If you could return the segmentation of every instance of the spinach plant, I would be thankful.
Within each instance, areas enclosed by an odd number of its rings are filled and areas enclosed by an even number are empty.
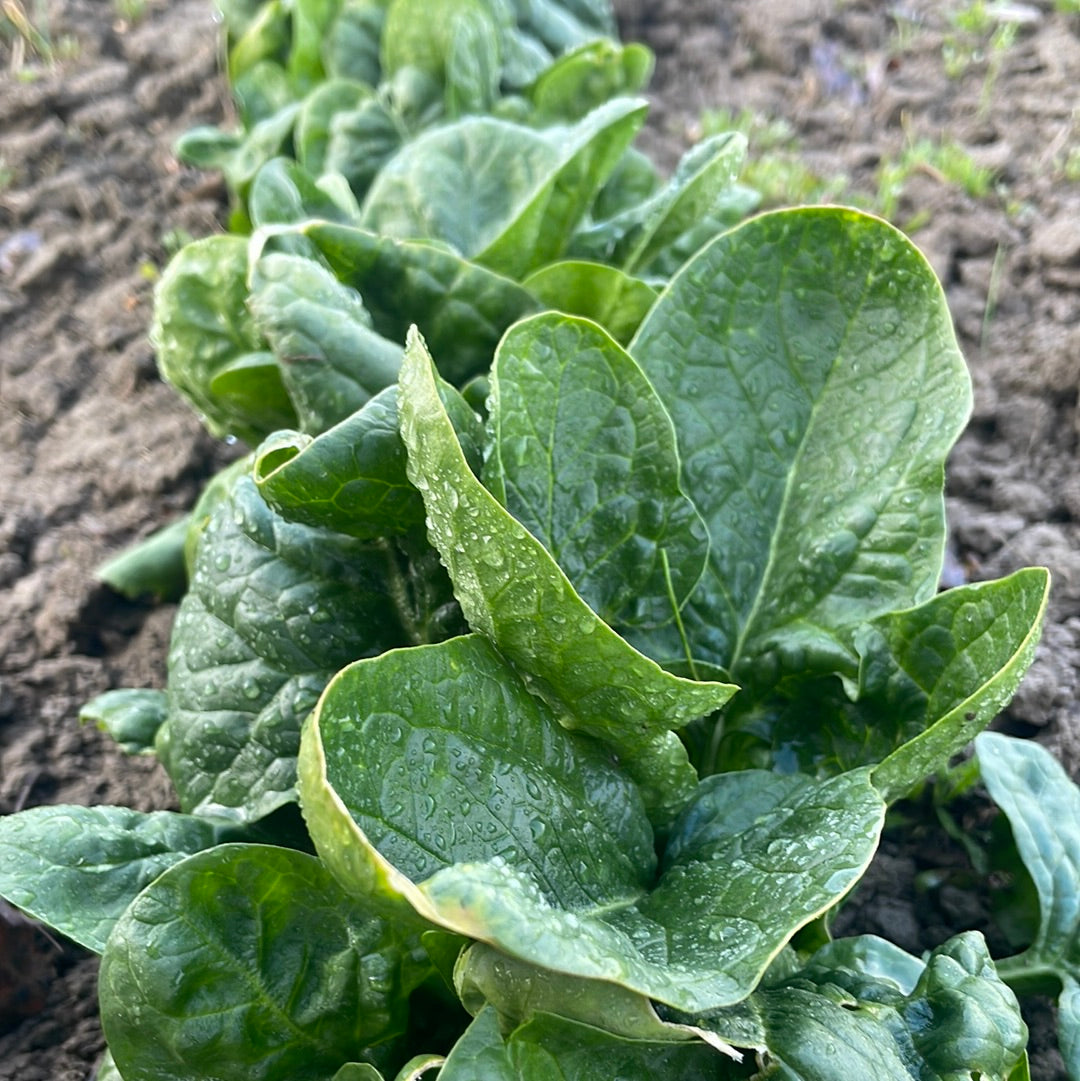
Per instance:
[[[118,809],[38,808],[2,822],[6,895],[102,954],[101,1014],[117,1070],[123,1078],[411,1077],[436,1068],[442,1080],[526,1077],[1011,1077],[1023,1071],[1024,1024],[979,935],[961,935],[922,960],[869,936],[829,943],[824,918],[856,884],[874,853],[887,806],[965,744],[1008,699],[1031,657],[1047,590],[1044,570],[934,594],[943,547],[942,461],[967,409],[967,384],[940,292],[921,256],[890,226],[848,210],[818,209],[767,214],[714,239],[665,286],[626,349],[593,320],[552,311],[518,320],[501,338],[491,370],[485,423],[440,376],[418,331],[410,333],[398,383],[319,435],[277,432],[208,494],[172,648],[166,716],[155,745],[177,782],[185,812],[145,817]],[[298,797],[307,833],[288,814]]]
[[[887,808],[965,746],[1007,702],[1032,658],[1049,586],[1043,569],[936,594],[944,547],[943,461],[969,410],[969,385],[938,282],[911,243],[880,220],[838,208],[776,212],[724,230],[748,205],[733,183],[744,144],[724,135],[692,150],[666,185],[630,147],[645,105],[625,95],[639,55],[588,44],[607,16],[593,0],[459,0],[428,20],[415,2],[230,3],[231,67],[249,133],[227,145],[248,236],[213,237],[182,250],[161,281],[153,331],[164,373],[219,432],[240,436],[255,449],[211,482],[179,538],[189,582],[173,627],[167,691],[111,693],[85,710],[130,750],[156,753],[174,781],[181,810],[144,815],[124,808],[39,807],[0,820],[0,894],[102,956],[99,1001],[111,1055],[101,1074],[131,1081],[375,1081],[437,1073],[441,1081],[615,1081],[616,1077],[928,1080],[1023,1078],[1026,1029],[978,934],[962,934],[920,959],[870,935],[830,942],[829,919],[873,859]],[[357,180],[335,140],[372,101],[382,108],[418,86],[422,118]],[[618,77],[597,79],[599,55],[619,56]]]

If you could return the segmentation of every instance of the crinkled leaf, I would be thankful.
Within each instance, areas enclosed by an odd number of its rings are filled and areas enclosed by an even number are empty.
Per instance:
[[[575,126],[541,132],[490,117],[472,117],[432,130],[413,140],[379,173],[363,204],[363,226],[396,239],[435,239],[501,274],[517,279],[559,256],[573,230],[645,118],[645,105],[635,99],[617,99],[593,111]]]
[[[501,344],[492,369],[489,425],[494,439],[483,473],[486,486],[499,494],[508,510],[550,552],[577,592],[607,624],[647,626],[671,622],[701,576],[709,544],[702,518],[679,487],[679,462],[671,419],[638,366],[606,332],[588,321],[547,312],[512,327]]]
[[[406,476],[406,452],[400,436],[396,386],[373,397],[362,409],[314,439],[299,433],[280,432],[260,447],[254,463],[254,477],[261,495],[276,512],[287,519],[369,540],[410,532],[423,526],[425,514],[422,498]],[[471,462],[480,463],[483,434],[479,420],[457,392],[445,384],[440,390]]]
[[[114,689],[96,696],[79,710],[79,719],[82,724],[92,723],[100,730],[107,732],[126,754],[152,754],[156,733],[167,716],[167,696],[164,691],[149,689]]]
[[[605,328],[617,342],[625,347],[656,300],[657,291],[644,281],[632,277],[613,267],[587,261],[566,261],[549,264],[527,277],[522,284],[549,308],[591,319]]]
[[[495,946],[506,954],[556,972],[609,982],[692,1012],[737,1002],[750,993],[773,957],[796,930],[835,903],[862,874],[875,849],[885,808],[863,770],[823,782],[753,771],[708,778],[673,829],[662,875],[651,891],[653,851],[648,823],[636,789],[594,743],[563,730],[484,639],[472,636],[417,650],[400,651],[352,665],[332,682],[305,733],[301,759],[301,791],[306,820],[322,859],[352,888],[392,912],[408,903],[422,919]]]
[[[505,330],[516,320],[539,309],[538,301],[519,285],[453,253],[424,242],[399,241],[364,230],[314,222],[301,230],[319,250],[339,279],[359,292],[379,334],[396,342],[404,342],[409,327],[415,322],[445,360],[443,375],[455,386],[488,369],[496,347]]]
[[[692,681],[670,675],[626,643],[599,618],[578,595],[546,549],[498,503],[471,472],[440,399],[433,364],[421,338],[413,332],[407,347],[399,399],[403,437],[409,453],[409,477],[423,495],[429,518],[429,536],[447,566],[458,600],[472,628],[483,632],[514,665],[529,675],[530,686],[556,706],[566,723],[612,742],[626,755],[646,747],[658,737],[722,706],[736,689],[730,685]]]
[[[32,808],[0,818],[0,893],[14,904],[94,952],[101,953],[117,920],[142,889],[174,864],[192,854],[222,843],[234,828],[220,822],[163,811],[144,813],[121,807],[92,807],[56,805]]]
[[[226,845],[190,858],[170,869],[139,895],[118,922],[106,946],[100,977],[101,1019],[111,1051],[126,1081],[189,1081],[194,1074],[226,1081],[324,1081],[340,1066],[404,1030],[404,995],[401,951],[390,928],[348,897],[315,858],[292,850],[254,845]]]
[[[558,58],[536,81],[529,91],[529,96],[540,117],[546,120],[576,121],[592,109],[617,96],[637,94],[648,83],[653,67],[653,55],[645,46],[635,43],[626,45],[610,40],[599,40],[589,42]]]
[[[487,1008],[479,1014],[449,1054],[439,1077],[441,1081],[622,1081],[626,1078],[648,1078],[657,1081],[715,1081],[720,1076],[717,1052],[701,1044],[683,1044],[624,1039],[593,1027],[542,1013],[504,1038],[500,1033],[496,1011]]]
[[[246,240],[238,236],[213,236],[186,245],[168,265],[157,287],[151,336],[163,376],[195,406],[212,432],[218,435],[233,434],[254,443],[280,425],[280,412],[284,389],[266,368],[265,354],[256,373],[261,393],[269,395],[270,415],[259,396],[244,392],[226,402],[221,400],[213,388],[223,380],[227,391],[233,386],[228,373],[243,367],[248,356],[259,357],[260,339],[246,306],[248,261]]]
[[[295,764],[301,724],[332,674],[349,661],[408,641],[388,584],[395,555],[387,548],[367,545],[350,537],[289,522],[274,514],[260,497],[250,476],[241,475],[213,510],[198,543],[191,588],[177,612],[169,655],[169,717],[158,734],[158,751],[186,810],[227,815],[251,822],[295,799]]]
[[[890,799],[904,794],[965,746],[1010,701],[1033,658],[1049,594],[1049,573],[1040,568],[1028,568],[999,581],[963,586],[944,592],[920,607],[883,616],[855,638],[860,654],[860,696],[870,696],[881,709],[881,719],[898,727],[901,733],[914,720],[917,733],[890,753],[873,772],[874,784]]]
[[[763,215],[717,238],[685,266],[662,295],[629,347],[674,418],[683,465],[683,485],[707,521],[712,544],[709,568],[683,614],[695,654],[722,666],[741,681],[773,683],[786,673],[837,672],[854,679],[857,663],[852,640],[857,627],[877,615],[929,599],[937,586],[944,544],[943,461],[966,416],[971,390],[940,286],[927,263],[904,236],[880,220],[841,208],[809,208]]]
[[[974,1076],[989,1081],[1008,1081],[1023,1061],[1027,1033],[1015,996],[997,975],[981,935],[972,931],[955,937],[920,960],[871,935],[830,943],[817,952],[803,969],[781,980],[771,980],[735,1008],[692,1019],[740,1045],[766,1053],[772,1068],[767,1074],[788,1081],[834,1081],[838,1078],[870,1078],[880,1081],[968,1081]],[[662,1011],[676,1020],[683,1015]]]
[[[403,347],[376,332],[360,295],[313,259],[281,253],[268,253],[258,260],[249,305],[259,329],[271,344],[280,367],[281,379],[294,402],[302,429],[315,435],[344,420],[367,403],[373,395],[396,383]]]
[[[148,595],[160,600],[177,601],[186,589],[187,579],[184,561],[184,548],[190,524],[190,518],[186,516],[157,530],[149,536],[122,551],[97,569],[96,577],[121,595],[134,600]]]
[[[1061,986],[1058,1019],[1061,1048],[1070,1079],[1080,1078],[1080,869],[1080,791],[1054,757],[1035,741],[1018,739],[995,733],[982,733],[975,742],[981,776],[991,796],[1006,815],[1021,858],[1038,893],[1039,921],[1033,942],[1021,953],[998,963],[1001,975],[1016,987],[1040,987],[1048,980]]]
[[[799,682],[734,724],[770,745],[772,758],[780,768],[829,773],[875,762],[874,783],[891,803],[947,762],[983,729],[1011,697],[1033,656],[1047,598],[1048,576],[1043,569],[1026,569],[1002,580],[959,587],[941,593],[919,606],[882,615],[856,631],[853,642],[860,657],[859,680],[845,692],[836,679]],[[728,750],[723,763],[729,769],[742,764],[737,752]]]
[[[453,864],[497,858],[528,870],[553,895],[577,906],[641,892],[655,868],[652,835],[639,795],[598,744],[563,729],[483,637],[472,635],[431,646],[395,651],[350,665],[332,680],[305,734],[301,783],[304,812],[321,857],[343,878],[377,897],[379,874],[418,883]],[[401,891],[397,884],[386,894],[392,902]]]

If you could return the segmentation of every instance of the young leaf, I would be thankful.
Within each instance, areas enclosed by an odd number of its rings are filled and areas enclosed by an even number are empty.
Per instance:
[[[460,604],[472,628],[483,632],[516,667],[529,674],[531,687],[555,705],[565,723],[613,743],[622,753],[631,754],[652,744],[656,738],[722,706],[736,690],[728,684],[691,681],[670,675],[621,639],[583,602],[543,545],[507,513],[471,473],[439,396],[433,364],[419,335],[411,333],[402,370],[399,405],[411,479],[423,495],[429,518],[429,536],[448,568]]]
[[[79,713],[80,724],[93,723],[98,729],[109,733],[123,751],[128,754],[151,754],[153,750],[155,735],[167,716],[167,694],[163,691],[148,689],[115,689],[100,694],[83,706]]]
[[[163,376],[191,401],[214,435],[232,434],[255,443],[282,424],[281,408],[288,400],[279,378],[272,373],[273,359],[259,352],[261,343],[247,307],[247,240],[233,236],[212,236],[185,246],[167,267],[157,287],[151,336]],[[251,385],[244,381],[239,394],[223,403],[214,388],[229,390],[228,373],[244,367],[247,358],[255,356],[260,366],[257,390],[243,390]]]
[[[1049,594],[1049,573],[1041,568],[1028,568],[1000,581],[970,585],[946,591],[921,607],[883,616],[855,639],[861,656],[860,681],[862,691],[880,701],[885,716],[908,721],[914,711],[919,733],[898,747],[873,770],[874,783],[889,801],[907,792],[982,731],[1012,697],[1033,658]]]
[[[121,807],[85,807],[58,805],[32,808],[0,818],[0,893],[14,904],[94,952],[101,953],[114,924],[138,893],[169,867],[192,854],[221,844],[236,827],[221,822],[163,811],[144,813]]]
[[[500,274],[517,279],[558,257],[583,214],[644,120],[645,105],[634,99],[618,99],[598,108],[573,127],[540,131],[488,117],[472,117],[431,131],[412,141],[380,172],[364,200],[362,225],[369,230],[400,239],[435,239]]]
[[[538,300],[517,283],[427,242],[403,242],[363,230],[313,222],[299,231],[316,245],[337,277],[359,293],[378,333],[394,342],[403,342],[414,321],[446,362],[443,374],[453,385],[461,385],[471,377],[487,371],[500,337],[515,320],[538,311]]]
[[[1060,989],[1058,1018],[1059,1041],[1070,1080],[1080,1079],[1080,921],[1076,900],[1080,895],[1080,792],[1059,763],[1038,743],[987,732],[977,737],[975,744],[980,771],[990,795],[1007,816],[1019,854],[1036,887],[1039,901],[1039,923],[1033,942],[1022,953],[999,962],[998,969],[1003,978],[1018,989]]]
[[[632,277],[613,267],[586,261],[564,261],[550,264],[528,276],[522,284],[549,308],[590,319],[601,325],[621,346],[627,344],[657,299],[656,290],[644,281]]]
[[[708,778],[673,829],[662,875],[652,890],[652,837],[639,796],[596,745],[562,729],[482,637],[472,636],[426,648],[398,651],[352,665],[332,681],[304,735],[299,774],[303,806],[316,849],[341,880],[374,904],[401,914],[404,903],[435,925],[490,943],[511,956],[552,971],[605,981],[694,1013],[739,1001],[752,991],[771,959],[798,928],[830,907],[861,876],[876,846],[885,808],[863,770],[823,782],[751,771]]]
[[[715,1081],[720,1075],[718,1053],[702,1044],[669,1043],[619,1038],[597,1028],[541,1013],[503,1038],[495,1011],[487,1008],[479,1014],[449,1054],[439,1077],[441,1081],[621,1081],[625,1078],[649,1078],[655,1081]]]
[[[253,821],[294,800],[295,765],[300,725],[332,674],[348,661],[408,642],[400,611],[388,589],[391,551],[334,533],[284,521],[265,505],[249,475],[241,475],[213,510],[199,540],[191,586],[178,611],[170,647],[169,716],[158,735],[158,752],[187,810]]]
[[[966,416],[971,390],[940,287],[926,261],[903,235],[878,219],[839,208],[811,208],[765,214],[719,237],[698,254],[670,283],[629,347],[659,393],[678,430],[684,487],[706,519],[712,544],[709,566],[683,617],[696,653],[744,680],[769,682],[793,671],[855,675],[854,628],[878,615],[928,599],[936,588],[944,546],[943,461]]]
[[[637,94],[647,84],[653,69],[653,55],[645,46],[635,43],[623,45],[611,40],[595,40],[559,57],[536,81],[528,92],[540,118],[547,122],[552,120],[577,121],[592,109],[617,96]]]
[[[125,1081],[189,1081],[192,1076],[214,1077],[220,1081],[325,1081],[337,1068],[403,1031],[407,982],[403,986],[402,955],[392,930],[348,897],[315,858],[300,852],[258,845],[224,845],[181,862],[155,880],[134,901],[113,929],[101,964],[100,991],[102,1023],[111,1051]]]
[[[679,462],[671,420],[639,367],[608,335],[593,323],[547,312],[513,326],[501,344],[492,369],[489,409],[493,444],[485,466],[484,483],[499,494],[510,513],[541,542],[592,609],[610,626],[652,626],[670,622],[696,585],[707,557],[708,538],[699,514],[679,486]]]
[[[314,439],[299,433],[280,432],[259,448],[252,471],[260,494],[274,510],[288,520],[332,530],[369,541],[411,532],[424,525],[425,513],[420,494],[406,476],[406,451],[400,436],[396,387],[391,387],[372,398],[363,408]],[[440,391],[469,461],[478,467],[482,459],[483,431],[479,421],[459,393],[445,384]]]
[[[830,943],[813,955],[806,967],[781,980],[768,981],[747,1000],[730,1010],[692,1019],[738,1044],[765,1052],[772,1067],[767,1075],[794,1081],[834,1081],[842,1077],[872,1078],[876,1081],[966,1081],[973,1076],[990,1081],[1008,1081],[1023,1059],[1027,1033],[1015,996],[998,976],[980,934],[968,932],[952,939],[920,960],[871,935]]]
[[[368,402],[373,395],[396,382],[403,348],[372,330],[371,319],[357,291],[343,284],[315,260],[282,253],[268,253],[257,261],[249,305],[259,329],[271,345],[278,360],[282,380],[296,408],[302,430],[315,435],[344,420]]]
[[[254,226],[292,224],[316,218],[352,225],[359,219],[359,209],[351,195],[347,201],[339,202],[303,167],[295,161],[281,157],[272,159],[260,168],[253,181],[248,200],[249,215]]]

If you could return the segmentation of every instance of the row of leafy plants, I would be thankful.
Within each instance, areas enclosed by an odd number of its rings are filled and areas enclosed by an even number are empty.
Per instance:
[[[186,581],[172,636],[167,691],[111,691],[85,710],[132,752],[156,753],[174,782],[181,812],[42,806],[0,820],[0,894],[102,956],[99,1005],[110,1052],[100,1078],[327,1081],[678,1078],[1024,1079],[1026,1033],[1013,988],[1061,989],[1063,1050],[1078,1078],[1075,881],[1077,792],[1039,748],[990,734],[976,741],[982,778],[1010,819],[1039,901],[1026,951],[995,966],[979,933],[963,933],[920,959],[872,935],[831,940],[830,920],[873,859],[888,809],[964,749],[1009,700],[1034,652],[1049,582],[1041,568],[937,593],[945,540],[943,460],[968,416],[970,388],[940,287],[920,253],[886,222],[842,208],[806,208],[750,217],[754,195],[736,183],[745,142],[722,134],[692,149],[668,182],[631,144],[644,119],[648,51],[618,43],[610,9],[598,0],[232,0],[222,4],[241,130],[190,134],[182,152],[224,170],[233,194],[233,233],[193,242],[174,258],[158,287],[153,332],[162,372],[217,432],[254,448],[211,482],[190,517],[110,568],[109,579],[130,590]]]

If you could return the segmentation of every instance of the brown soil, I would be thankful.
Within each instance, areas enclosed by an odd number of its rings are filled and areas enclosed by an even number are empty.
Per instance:
[[[197,123],[220,122],[226,107],[209,0],[152,0],[130,26],[99,0],[52,0],[48,30],[63,58],[49,67],[31,57],[0,75],[0,634],[0,814],[40,803],[121,803],[147,809],[171,805],[169,783],[149,759],[125,759],[95,730],[78,725],[77,712],[87,697],[114,686],[161,686],[171,609],[121,601],[95,582],[92,569],[110,554],[184,510],[225,455],[157,375],[146,335],[154,269],[164,265],[174,230],[203,236],[222,219],[223,192],[217,180],[179,167],[169,150],[176,135]],[[619,4],[624,38],[648,42],[658,55],[650,149],[670,164],[693,136],[705,108],[746,109],[791,123],[804,162],[824,177],[845,173],[855,191],[872,192],[878,165],[921,136],[952,140],[998,172],[1000,191],[975,200],[928,166],[910,178],[895,220],[928,219],[914,235],[941,275],[977,388],[974,416],[950,463],[949,503],[958,571],[973,579],[999,576],[1028,563],[1048,565],[1055,576],[1052,607],[1041,651],[1005,722],[1011,731],[1041,739],[1080,774],[1080,542],[1077,391],[1080,384],[1080,183],[1066,179],[1064,163],[1080,141],[1080,18],[1054,13],[1051,0],[1035,0],[992,81],[987,49],[957,78],[945,74],[951,4],[821,0],[626,0]],[[83,1081],[103,1046],[94,1009],[95,962],[80,951],[12,930],[0,911],[0,943],[18,941],[40,979],[14,1004],[30,1016],[0,1039],[0,1081]],[[877,931],[916,951],[986,919],[972,892],[952,887],[960,857],[928,829],[911,841],[891,840],[847,919],[850,929]],[[1052,1012],[1039,1005],[1033,1011],[1033,1076],[1044,1081],[1065,1076],[1052,1039]],[[915,875],[929,871],[945,886],[915,893]],[[12,49],[0,38],[0,62],[11,68]],[[41,971],[56,971],[40,1004]],[[0,1010],[16,1000],[0,985]]]

